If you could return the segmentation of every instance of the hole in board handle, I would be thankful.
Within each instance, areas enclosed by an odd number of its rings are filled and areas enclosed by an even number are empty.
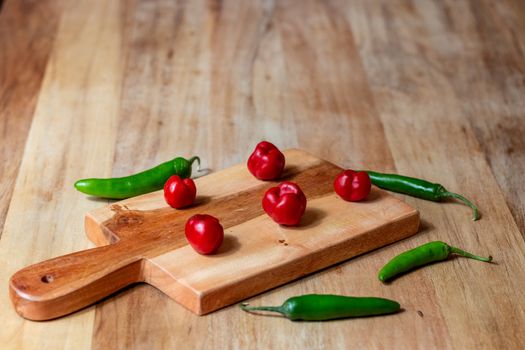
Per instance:
[[[44,275],[41,279],[42,282],[46,283],[50,283],[54,281],[54,277],[53,276],[48,274],[49,275]]]

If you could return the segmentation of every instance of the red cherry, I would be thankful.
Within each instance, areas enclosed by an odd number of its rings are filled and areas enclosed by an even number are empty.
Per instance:
[[[285,163],[285,156],[276,146],[271,143],[266,141],[263,141],[258,144],[248,160],[247,165],[250,172],[257,178],[261,180],[273,180],[279,178],[283,171]]]
[[[370,192],[371,188],[371,181],[369,175],[365,172],[358,172],[351,170],[345,170],[339,174],[336,178],[334,182],[334,188],[336,193],[342,198],[347,201],[360,201],[366,198]]]
[[[192,204],[196,197],[196,187],[194,182],[191,178],[182,179],[176,175],[172,175],[166,182],[164,186],[164,197],[168,205],[172,207],[177,209],[182,208],[188,206]]]
[[[210,215],[204,214],[198,214],[189,218],[185,226],[185,231],[186,237],[191,246],[199,253],[206,255],[215,252],[222,244],[224,237],[224,230],[218,219]]]

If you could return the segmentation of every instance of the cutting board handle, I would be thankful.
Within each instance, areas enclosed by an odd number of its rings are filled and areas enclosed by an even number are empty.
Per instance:
[[[16,310],[22,317],[33,320],[48,320],[68,314],[90,305],[130,284],[142,281],[142,258],[132,246],[123,240],[114,244],[95,248],[62,256],[29,266],[15,273],[10,280],[10,296]]]

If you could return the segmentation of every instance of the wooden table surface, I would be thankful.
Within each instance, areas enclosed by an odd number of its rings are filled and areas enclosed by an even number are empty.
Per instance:
[[[73,349],[136,348],[268,349],[375,348],[523,348],[525,344],[525,136],[525,2],[519,0],[433,1],[420,0],[346,1],[109,1],[5,0],[0,13],[0,278],[0,342],[3,348]],[[440,204],[396,195],[421,210],[422,226],[419,235],[327,269],[250,299],[253,304],[279,304],[290,296],[306,293],[328,293],[382,296],[400,301],[405,311],[391,316],[318,323],[292,322],[282,318],[254,316],[231,306],[199,318],[148,285],[137,285],[80,312],[50,322],[26,322],[15,313],[8,297],[8,279],[14,272],[29,264],[93,246],[84,235],[83,214],[109,202],[88,199],[74,190],[72,183],[81,177],[122,175],[141,170],[177,155],[201,155],[205,166],[215,171],[245,161],[254,145],[264,138],[284,149],[296,146],[344,167],[392,171],[436,181],[471,198],[481,208],[482,220],[471,222],[469,207],[451,202]],[[394,254],[432,240],[442,240],[479,254],[493,254],[494,265],[458,258],[411,273],[386,286],[376,280],[377,270]]]

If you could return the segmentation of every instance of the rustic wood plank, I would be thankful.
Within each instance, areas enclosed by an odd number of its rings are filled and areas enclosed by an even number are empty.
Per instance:
[[[413,4],[385,1],[377,3],[366,2],[346,13],[352,24],[370,81],[398,170],[414,176],[441,181],[446,187],[460,191],[481,205],[482,220],[474,223],[466,219],[469,213],[459,209],[449,210],[450,206],[418,201],[417,206],[421,209],[422,217],[431,217],[435,229],[427,235],[415,237],[410,243],[420,243],[433,239],[440,239],[473,250],[493,253],[497,266],[485,265],[472,267],[466,262],[436,268],[421,275],[410,275],[405,279],[409,285],[419,284],[420,277],[431,282],[427,291],[433,291],[439,314],[431,313],[430,317],[442,317],[447,344],[460,347],[519,348],[525,341],[522,333],[504,331],[519,328],[525,321],[523,310],[515,305],[525,305],[525,279],[514,277],[523,274],[525,244],[493,176],[467,117],[461,95],[455,94],[453,82],[458,71],[454,57],[470,43],[457,41],[443,28],[456,26],[443,22],[446,18],[441,7],[432,2],[421,1]],[[358,22],[364,13],[376,26],[365,26]],[[400,252],[405,247],[401,244],[387,250],[392,254]],[[502,298],[513,302],[493,302]],[[477,72],[483,72],[484,68],[478,66]],[[473,304],[485,305],[481,309]],[[412,300],[422,300],[419,295]],[[463,337],[468,332],[472,337]]]
[[[0,70],[0,133],[2,141],[0,145],[0,207],[0,238],[2,232],[24,148],[31,123],[46,64],[51,50],[60,15],[61,2],[43,1],[36,3],[28,1],[11,1],[7,4],[0,3],[2,10],[0,18]]]
[[[278,304],[291,295],[313,292],[382,296],[399,300],[406,311],[395,316],[323,323],[293,323],[277,317],[255,317],[231,307],[197,319],[154,288],[139,285],[105,301],[92,319],[91,309],[63,320],[37,324],[21,321],[10,307],[2,307],[0,339],[6,348],[89,347],[86,334],[91,334],[94,348],[147,348],[191,346],[197,348],[260,348],[429,347],[480,347],[523,348],[523,252],[524,213],[522,175],[524,147],[522,138],[524,5],[520,0],[484,1],[423,1],[398,0],[374,2],[259,1],[123,2],[83,1],[55,9],[57,2],[37,2],[23,11],[20,2],[7,1],[2,8],[0,22],[14,10],[17,14],[6,30],[31,36],[35,28],[50,28],[60,20],[58,36],[44,30],[46,39],[8,41],[23,47],[54,45],[51,61],[45,66],[37,52],[10,46],[0,54],[21,67],[20,51],[35,61],[36,76],[46,77],[42,88],[22,71],[24,89],[0,90],[2,101],[8,98],[9,119],[0,111],[5,124],[1,160],[10,175],[0,177],[0,209],[9,211],[0,247],[0,275],[5,282],[10,274],[26,264],[86,247],[81,218],[84,212],[105,203],[83,200],[65,182],[94,175],[127,174],[179,155],[200,154],[208,167],[218,170],[243,160],[259,139],[269,139],[283,148],[301,147],[342,166],[376,168],[427,177],[472,197],[482,209],[483,220],[471,224],[468,209],[452,203],[438,204],[405,198],[423,214],[423,232],[417,237],[312,275],[251,299],[252,304]],[[385,288],[376,282],[375,271],[394,254],[432,239],[445,239],[476,252],[494,254],[498,265],[481,266],[473,262],[457,259],[406,275]],[[121,108],[115,108],[98,88],[122,84],[122,93],[109,95]],[[54,186],[52,178],[58,173],[59,155],[64,157],[65,183]],[[87,62],[100,50],[111,67],[96,63],[97,76]],[[19,21],[27,13],[46,20],[24,28]],[[25,152],[28,119],[10,117],[32,115],[36,104],[37,111]],[[68,112],[52,116],[42,111],[63,102]],[[104,40],[92,39],[95,28],[104,31]],[[100,132],[95,125],[116,127],[110,133]],[[108,57],[123,49],[118,65]],[[108,117],[107,121],[94,111],[96,102]],[[21,78],[3,66],[0,75]],[[122,31],[104,24],[115,21],[122,23]],[[6,288],[2,290],[0,300],[7,306]],[[80,132],[67,117],[73,114]],[[66,188],[66,193],[56,194],[55,188]],[[37,148],[40,158],[32,167]],[[14,177],[18,182],[11,198]],[[0,33],[3,46],[7,33]],[[98,142],[80,145],[87,139]]]
[[[109,16],[110,13],[118,13],[118,3],[100,1],[96,7],[92,1],[74,2],[63,10],[54,39],[53,49],[47,65],[33,120],[0,242],[0,255],[1,261],[0,280],[7,281],[10,275],[23,266],[48,258],[88,247],[82,228],[82,216],[87,210],[97,207],[101,203],[85,200],[75,191],[72,184],[86,173],[104,170],[108,176],[111,168],[120,90],[120,68],[121,50],[119,34],[122,29],[119,16]],[[7,348],[58,348],[69,347],[78,349],[89,348],[91,343],[90,335],[93,329],[94,309],[87,310],[72,317],[49,324],[24,321],[11,307],[4,307],[2,311],[1,343]],[[6,306],[9,302],[7,288],[0,288],[0,303]]]
[[[469,123],[483,153],[500,187],[523,237],[525,237],[525,197],[522,192],[525,187],[525,177],[517,176],[525,167],[525,125],[523,113],[525,109],[525,32],[525,3],[521,1],[507,1],[494,3],[490,1],[481,1],[463,6],[450,2],[445,9],[453,29],[444,33],[443,38],[468,48],[469,54],[463,55],[439,47],[436,43],[432,45],[433,55],[442,62],[456,69],[444,71],[454,91],[461,100],[464,116]],[[465,11],[470,15],[462,17],[458,14]],[[434,35],[436,29],[432,28],[428,35]]]

